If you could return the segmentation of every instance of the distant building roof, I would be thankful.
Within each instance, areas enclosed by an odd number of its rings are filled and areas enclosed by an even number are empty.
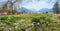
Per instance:
[[[8,11],[5,10],[0,10],[0,13],[4,13]]]

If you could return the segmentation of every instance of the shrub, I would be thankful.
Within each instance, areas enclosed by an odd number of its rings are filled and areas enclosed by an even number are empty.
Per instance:
[[[1,16],[1,20],[7,20],[8,17],[7,16],[3,16],[2,18]]]
[[[32,18],[32,22],[35,23],[33,22],[37,23],[41,21],[37,18]]]
[[[41,16],[40,18],[41,20],[45,20],[46,17],[45,16]]]
[[[9,18],[6,16],[2,16],[1,18],[1,22],[7,22],[5,21]]]

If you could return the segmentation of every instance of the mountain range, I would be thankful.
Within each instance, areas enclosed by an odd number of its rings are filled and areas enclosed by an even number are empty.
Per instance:
[[[51,9],[45,8],[43,8],[39,10],[39,12],[44,13],[48,12],[49,13],[53,13],[53,10]]]
[[[24,7],[22,7],[18,10],[21,12],[26,13],[39,13],[37,12],[41,13],[45,13],[48,12],[49,13],[53,13],[53,10],[52,9],[44,8],[41,9],[37,11],[38,10],[32,9],[28,9]]]
[[[21,12],[26,13],[36,13],[38,12],[34,9],[28,9],[24,7],[22,7],[18,10]]]

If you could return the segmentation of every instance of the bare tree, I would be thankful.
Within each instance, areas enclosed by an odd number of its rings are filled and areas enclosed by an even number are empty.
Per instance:
[[[16,6],[14,6],[14,5],[16,2],[20,2],[21,3],[21,0],[15,0],[14,2],[13,0],[8,0],[7,8],[8,7],[8,14],[15,14],[16,10],[14,10],[14,7],[16,7]],[[13,2],[12,1],[13,1]]]
[[[1,6],[2,9],[7,11],[8,14],[15,14],[16,12],[17,6],[16,8],[15,3],[19,2],[20,3],[23,1],[21,0],[9,0],[4,4],[3,4],[2,8]]]

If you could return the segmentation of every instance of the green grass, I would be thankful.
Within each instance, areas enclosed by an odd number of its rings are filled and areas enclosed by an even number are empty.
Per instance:
[[[11,30],[9,31],[22,31],[22,28],[24,30],[28,30],[26,29],[30,28],[30,31],[60,31],[60,14],[21,14],[19,15],[1,15],[0,18],[0,31],[8,31],[11,27]],[[37,27],[39,28],[36,27],[38,26],[34,25],[38,23],[41,23],[38,25],[41,25]],[[48,23],[47,24],[47,22],[48,22]]]

